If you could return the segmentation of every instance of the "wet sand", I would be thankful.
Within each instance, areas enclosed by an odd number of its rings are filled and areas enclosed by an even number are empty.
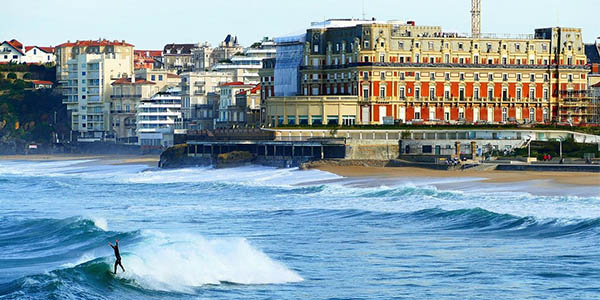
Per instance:
[[[544,172],[522,171],[495,171],[497,170],[483,171],[468,170],[462,171],[444,171],[410,167],[374,167],[323,165],[316,168],[317,169],[346,177],[357,177],[412,178],[416,177],[427,178],[464,178],[468,177],[477,178],[484,178],[484,182],[496,183],[519,182],[535,180],[550,180],[562,184],[567,184],[585,186],[600,186],[600,173],[578,172]]]

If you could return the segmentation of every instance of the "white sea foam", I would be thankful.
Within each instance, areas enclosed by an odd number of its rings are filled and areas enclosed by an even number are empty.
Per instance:
[[[103,230],[103,231],[107,231],[108,229],[107,219],[100,217],[93,217],[92,220],[95,226]]]
[[[121,243],[121,251],[123,255],[123,262],[126,272],[119,272],[117,277],[132,280],[143,287],[152,290],[186,292],[192,292],[194,288],[209,284],[219,284],[223,282],[228,282],[240,284],[280,284],[303,281],[302,277],[282,264],[269,258],[266,254],[255,248],[246,239],[220,239],[210,240],[196,235],[186,234],[169,235],[154,231],[144,231],[145,240],[131,249],[125,243]]]

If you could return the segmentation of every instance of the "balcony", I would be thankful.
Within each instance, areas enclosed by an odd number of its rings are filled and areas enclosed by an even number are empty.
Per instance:
[[[121,95],[111,95],[111,99],[141,99],[142,97],[142,95],[136,94],[123,94]]]

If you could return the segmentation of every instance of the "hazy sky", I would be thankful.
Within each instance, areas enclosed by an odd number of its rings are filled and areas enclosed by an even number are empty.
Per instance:
[[[311,21],[321,21],[328,18],[362,17],[364,3],[366,17],[375,17],[379,20],[414,20],[417,24],[442,26],[443,31],[470,32],[470,0],[265,0],[143,0],[27,0],[23,1],[2,1],[2,24],[0,28],[0,41],[15,38],[27,45],[54,45],[70,40],[95,39],[102,38],[124,40],[133,44],[139,49],[161,49],[167,43],[194,43],[207,41],[215,45],[229,33],[236,34],[243,45],[249,45],[265,36],[273,37],[304,31]],[[600,34],[600,0],[482,0],[482,33],[533,33],[534,28],[560,26],[582,28],[585,42],[593,42]]]

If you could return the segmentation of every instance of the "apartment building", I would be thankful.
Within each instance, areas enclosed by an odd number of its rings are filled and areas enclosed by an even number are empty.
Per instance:
[[[165,69],[153,69],[144,68],[140,69],[137,69],[134,71],[136,79],[141,79],[155,83],[157,92],[160,91],[165,91],[170,88],[179,86],[180,82],[180,76],[172,72]]]
[[[230,128],[239,126],[241,124],[245,124],[246,118],[246,111],[245,107],[246,105],[245,101],[238,104],[236,96],[241,93],[255,88],[255,85],[251,84],[246,84],[242,82],[228,82],[220,86],[220,96],[218,108],[218,118],[216,121],[216,128]],[[255,94],[260,87],[254,91]]]
[[[179,72],[187,71],[191,71],[193,68],[192,53],[190,51],[198,46],[195,44],[168,44],[164,46],[162,54],[163,58],[164,67],[168,70]]]
[[[93,40],[82,41],[69,42],[58,45],[56,49],[57,67],[57,76],[63,96],[63,104],[67,105],[71,118],[71,128],[78,140],[83,142],[98,141],[115,138],[112,128],[111,113],[111,97],[113,90],[112,82],[125,77],[130,77],[133,73],[133,46],[123,41]]]
[[[206,42],[191,50],[194,67],[194,71],[208,71],[212,69],[214,65],[220,62],[228,60],[236,54],[245,50],[238,43],[237,37],[230,34],[228,34],[218,47],[212,48],[210,44]]]
[[[181,103],[181,98],[179,92],[175,87],[167,91],[158,93],[148,99],[144,99],[138,103],[136,110],[136,132],[138,136],[139,145],[151,148],[165,148],[174,145],[174,135],[182,126]]]
[[[301,51],[276,63],[273,70],[261,70],[263,90],[269,86],[266,82],[274,82],[275,97],[267,97],[266,106],[267,123],[275,126],[279,124],[371,124],[416,123],[444,124],[463,123],[548,123],[554,121],[578,124],[588,122],[592,112],[563,104],[568,95],[587,89],[587,76],[586,57],[580,29],[559,27],[538,29],[532,35],[481,35],[477,37],[445,32],[438,26],[418,26],[413,22],[383,22],[359,20],[331,20],[315,24],[289,48]],[[293,78],[278,83],[278,75],[283,76],[281,70],[294,70],[294,64],[289,61],[297,61],[299,79],[296,85],[289,86]],[[285,92],[291,90],[297,91],[295,97]]]
[[[134,77],[132,78],[120,78],[112,83],[113,89],[110,97],[111,99],[110,109],[112,126],[111,136],[114,136],[116,142],[120,143],[137,144],[136,119],[136,108],[143,99],[150,99],[153,95],[159,91],[156,83],[139,78]]]
[[[274,58],[276,54],[276,43],[272,40],[264,39],[264,40],[245,49],[240,53],[231,57],[230,61],[220,62],[213,66],[213,70],[220,72],[228,72],[233,74],[233,81],[239,81],[251,84],[256,84],[260,83],[259,70],[263,68],[263,59]]]
[[[228,82],[233,82],[233,74],[226,72],[219,72],[201,71],[199,72],[185,72],[181,74],[181,79],[180,83],[182,102],[182,113],[184,121],[184,128],[189,129],[214,129],[214,121],[217,116],[218,103],[220,92],[220,86]]]

